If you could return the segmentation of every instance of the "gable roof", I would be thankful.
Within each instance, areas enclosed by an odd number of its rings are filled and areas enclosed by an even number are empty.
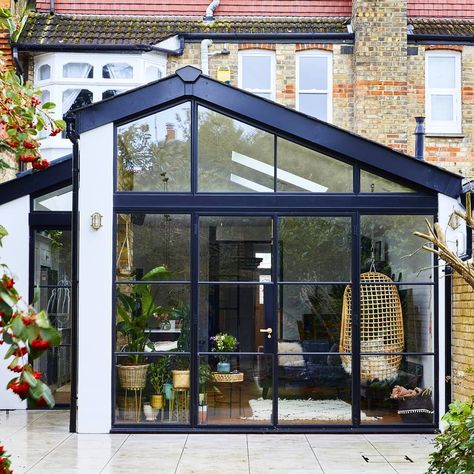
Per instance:
[[[462,193],[462,177],[423,161],[419,160],[315,118],[218,81],[202,74],[200,70],[189,65],[178,70],[176,74],[123,93],[109,99],[76,110],[76,130],[80,134],[109,123],[132,120],[136,117],[154,113],[156,109],[168,107],[180,101],[194,99],[221,112],[245,121],[291,140],[291,139],[328,154],[395,177],[428,190],[456,197]]]

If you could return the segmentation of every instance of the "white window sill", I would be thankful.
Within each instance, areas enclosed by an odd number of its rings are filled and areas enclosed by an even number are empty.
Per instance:
[[[465,138],[465,134],[461,133],[448,133],[426,132],[424,137],[431,138],[458,138],[460,139]]]

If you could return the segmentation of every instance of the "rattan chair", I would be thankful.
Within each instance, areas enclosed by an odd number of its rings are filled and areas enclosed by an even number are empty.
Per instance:
[[[383,355],[361,355],[361,382],[369,382],[375,380],[392,380],[396,378],[402,357],[399,353],[404,351],[404,342],[403,315],[399,294],[397,288],[389,277],[377,272],[367,272],[360,275],[360,347],[361,353],[383,353]],[[340,353],[352,353],[352,286],[348,285],[345,289],[343,303],[340,339]],[[351,373],[351,356],[340,355],[346,372]]]

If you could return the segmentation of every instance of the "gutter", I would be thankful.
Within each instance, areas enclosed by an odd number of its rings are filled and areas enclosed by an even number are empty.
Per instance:
[[[20,60],[19,59],[19,51],[17,43],[13,43],[11,44],[12,48],[12,56],[15,64],[15,68],[18,75],[24,79],[25,72]]]
[[[92,52],[96,51],[100,52],[117,51],[129,51],[138,53],[143,52],[161,52],[173,56],[179,56],[183,54],[185,45],[184,38],[180,37],[180,47],[176,50],[170,50],[168,49],[146,44],[126,45],[119,45],[115,44],[111,45],[103,44],[50,44],[26,43],[12,43],[12,48],[16,48],[19,51],[36,52],[34,51],[69,52]]]
[[[474,35],[468,36],[443,35],[425,34],[408,34],[407,37],[408,42],[412,42],[422,44],[474,44]]]

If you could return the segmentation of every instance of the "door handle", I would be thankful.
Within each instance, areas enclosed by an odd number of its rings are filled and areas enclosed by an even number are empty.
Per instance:
[[[271,335],[273,331],[272,328],[268,328],[264,329],[260,329],[260,332],[263,333],[267,333],[267,336],[270,340],[272,336]]]

